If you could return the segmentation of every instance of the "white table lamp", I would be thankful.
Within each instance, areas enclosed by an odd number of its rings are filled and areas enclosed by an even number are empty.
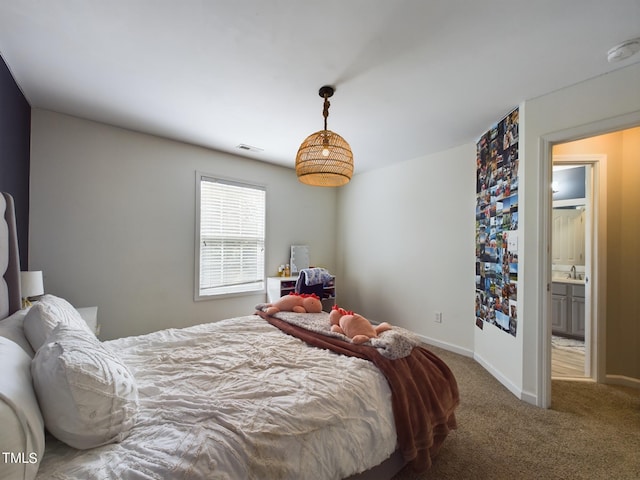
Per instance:
[[[32,305],[29,298],[44,294],[43,279],[42,271],[20,271],[21,282],[22,306],[25,308]]]

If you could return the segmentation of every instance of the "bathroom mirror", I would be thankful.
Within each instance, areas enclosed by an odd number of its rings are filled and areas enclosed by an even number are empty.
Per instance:
[[[291,248],[290,262],[291,274],[294,276],[298,274],[300,270],[304,269],[309,268],[309,247],[306,245],[292,245]]]

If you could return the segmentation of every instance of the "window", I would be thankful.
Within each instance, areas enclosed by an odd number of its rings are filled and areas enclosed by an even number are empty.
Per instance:
[[[196,299],[219,295],[260,291],[264,290],[265,211],[266,188],[210,177],[198,172],[197,179],[197,228],[196,237],[198,244],[196,251]]]

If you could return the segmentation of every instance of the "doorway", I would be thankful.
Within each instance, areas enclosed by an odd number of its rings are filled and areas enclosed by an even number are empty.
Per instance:
[[[637,185],[640,180],[640,165],[637,161],[637,149],[640,145],[640,111],[548,134],[542,137],[540,145],[541,159],[540,180],[545,192],[541,197],[540,207],[542,213],[541,240],[544,246],[539,269],[542,317],[538,347],[540,356],[539,393],[539,406],[547,408],[551,405],[552,390],[551,341],[552,296],[551,227],[552,203],[552,152],[564,155],[574,155],[598,152],[602,160],[593,163],[593,202],[597,207],[597,216],[592,227],[596,261],[592,261],[590,272],[591,298],[590,305],[592,313],[591,338],[587,343],[591,347],[590,376],[593,381],[626,385],[639,388],[638,377],[627,358],[639,350],[637,337],[628,333],[634,331],[633,316],[626,313],[633,310],[640,300],[636,294],[640,284],[626,267],[638,258],[638,249],[632,247],[640,234],[640,223],[633,211],[637,203]],[[625,374],[611,374],[616,370]]]
[[[597,214],[598,205],[593,201],[594,195],[592,187],[597,181],[593,173],[600,170],[593,166],[604,159],[599,155],[559,155],[561,146],[554,146],[552,153],[553,168],[552,173],[551,277],[551,377],[555,379],[592,380],[592,364],[597,364],[597,358],[592,358],[591,340],[597,330],[597,316],[592,315],[591,269],[592,259],[596,261],[598,252],[594,250],[593,227]]]

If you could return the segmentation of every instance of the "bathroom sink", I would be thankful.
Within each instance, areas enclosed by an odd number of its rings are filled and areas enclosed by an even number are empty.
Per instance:
[[[578,279],[569,278],[568,279],[566,275],[557,275],[559,276],[554,275],[552,278],[552,281],[558,283],[564,283],[582,285],[586,284],[584,279],[576,278]]]

